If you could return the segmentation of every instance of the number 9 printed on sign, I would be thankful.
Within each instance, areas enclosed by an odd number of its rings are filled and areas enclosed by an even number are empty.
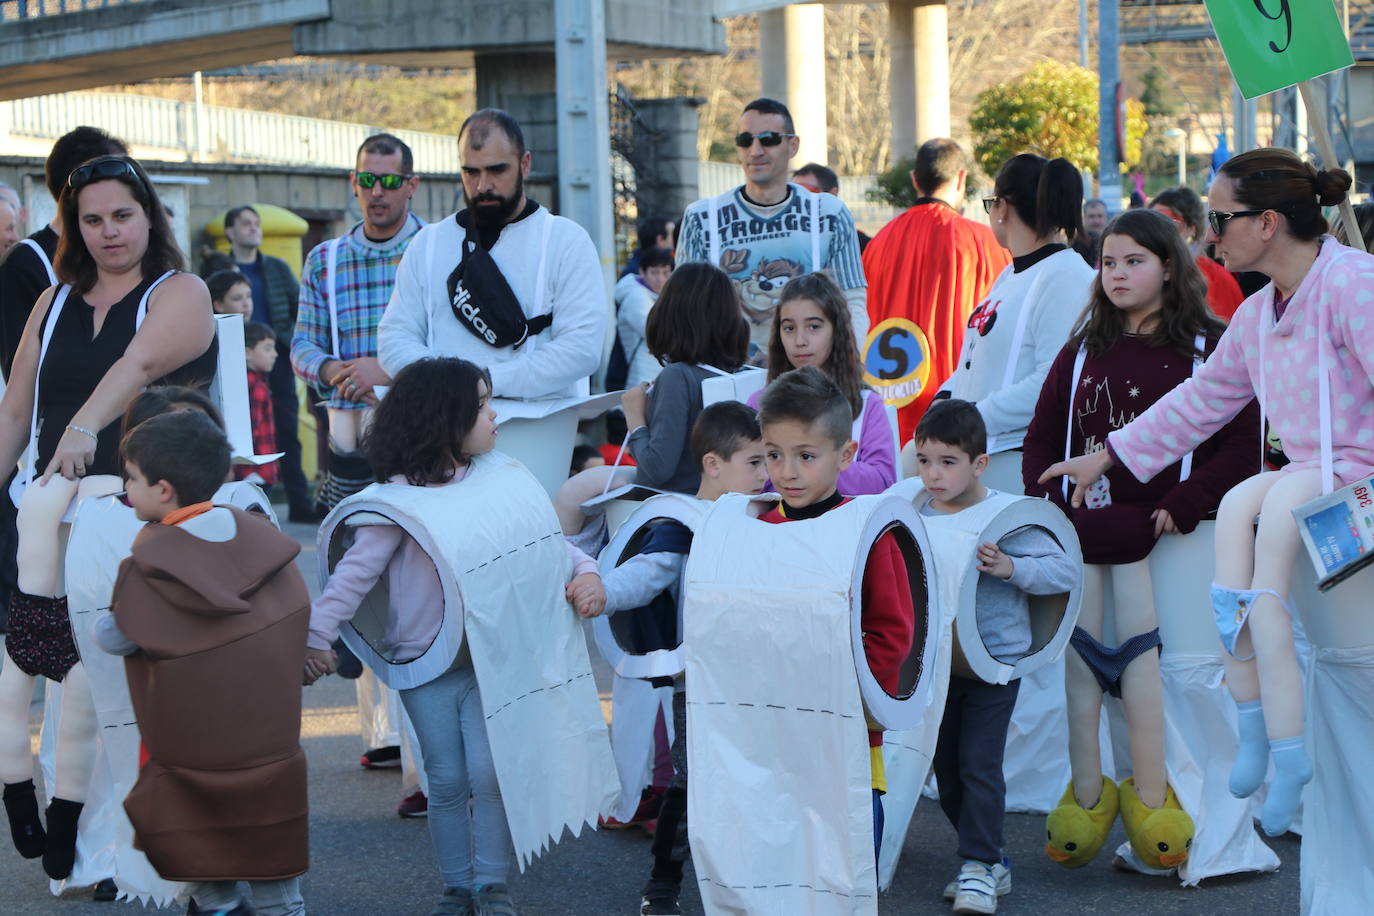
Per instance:
[[[1353,56],[1332,0],[1205,0],[1208,12],[1232,73],[1245,98],[1250,99],[1353,65]]]
[[[893,317],[882,321],[871,330],[865,343],[863,357],[864,381],[890,406],[900,408],[913,402],[922,392],[929,381],[931,372],[931,357],[929,341],[923,331],[907,318]]]

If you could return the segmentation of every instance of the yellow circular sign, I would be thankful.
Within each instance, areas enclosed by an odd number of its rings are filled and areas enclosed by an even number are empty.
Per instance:
[[[911,403],[921,394],[929,380],[931,371],[931,352],[929,342],[923,331],[907,318],[893,317],[884,320],[871,329],[865,343],[863,357],[864,381],[880,395],[886,403],[894,407],[901,407]]]

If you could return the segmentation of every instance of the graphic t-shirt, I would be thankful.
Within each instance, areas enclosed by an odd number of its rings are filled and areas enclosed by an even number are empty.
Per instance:
[[[790,279],[817,270],[825,270],[843,291],[866,286],[853,217],[843,202],[834,195],[813,193],[790,183],[788,198],[773,207],[751,204],[743,197],[743,186],[720,196],[695,201],[684,214],[677,255],[679,262],[706,261],[715,263],[735,281],[746,317],[751,321],[751,339],[765,347],[773,315],[783,288]],[[714,244],[708,224],[714,204]],[[819,224],[813,237],[813,215],[819,213]]]

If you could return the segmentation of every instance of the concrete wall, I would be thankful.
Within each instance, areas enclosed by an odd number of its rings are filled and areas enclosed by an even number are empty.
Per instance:
[[[278,167],[246,164],[193,164],[182,162],[162,162],[144,159],[143,163],[155,180],[167,179],[157,185],[174,209],[183,245],[189,245],[189,253],[197,262],[199,249],[210,241],[202,229],[208,221],[234,205],[251,202],[273,203],[291,209],[311,223],[313,241],[335,235],[362,218],[356,200],[349,191],[347,170]],[[29,231],[33,231],[49,221],[55,207],[43,183],[43,160],[39,157],[0,157],[0,179],[20,189],[30,210]],[[461,206],[461,185],[456,175],[423,175],[413,202],[413,210],[426,221],[440,220]],[[539,189],[531,186],[530,192],[537,196]]]

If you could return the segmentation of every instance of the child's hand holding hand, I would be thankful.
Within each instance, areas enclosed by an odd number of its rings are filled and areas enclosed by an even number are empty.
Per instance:
[[[325,675],[334,673],[337,669],[337,656],[331,648],[322,650],[307,647],[305,655],[303,684],[309,686]]]
[[[565,588],[565,599],[573,606],[577,614],[584,618],[593,618],[601,615],[605,611],[606,595],[600,577],[595,573],[585,573],[573,578]]]
[[[1014,570],[1014,564],[1012,558],[1004,553],[997,544],[990,542],[985,542],[977,548],[978,570],[1004,580],[1010,579]]]
[[[627,425],[630,430],[646,425],[646,410],[647,400],[650,382],[643,382],[638,385],[628,389],[622,394],[621,403]]]

